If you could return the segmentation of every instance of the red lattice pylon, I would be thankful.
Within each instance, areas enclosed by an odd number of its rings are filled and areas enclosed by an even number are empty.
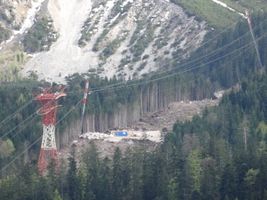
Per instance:
[[[58,161],[57,154],[58,154],[55,137],[56,116],[58,107],[57,102],[60,98],[65,96],[67,95],[63,92],[49,93],[48,90],[47,90],[42,93],[38,95],[35,99],[41,103],[42,105],[38,112],[42,117],[43,131],[42,141],[41,146],[38,162],[38,168],[40,175],[44,175],[47,170],[48,164],[53,161],[55,165],[58,166]]]

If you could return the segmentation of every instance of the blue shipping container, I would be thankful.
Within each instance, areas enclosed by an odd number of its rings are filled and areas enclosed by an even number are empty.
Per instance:
[[[116,132],[115,135],[116,136],[120,137],[124,137],[128,136],[128,133],[125,131],[118,131],[120,132]]]

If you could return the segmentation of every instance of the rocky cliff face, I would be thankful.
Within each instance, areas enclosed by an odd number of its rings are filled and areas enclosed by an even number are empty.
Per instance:
[[[116,75],[123,78],[137,78],[146,73],[168,67],[167,63],[174,58],[178,61],[186,57],[200,45],[206,32],[206,27],[204,22],[198,22],[192,17],[187,16],[183,10],[178,6],[167,1],[161,0],[114,0],[112,1],[99,1],[93,3],[91,13],[82,28],[82,36],[79,40],[79,46],[92,51],[98,58],[98,62],[93,64],[95,66],[91,67],[90,71],[105,75],[109,77]]]
[[[52,45],[47,48],[47,44],[35,42],[30,43],[40,45],[37,47],[31,46],[30,53],[34,50],[43,52],[34,55],[25,66],[22,74],[27,75],[34,71],[40,77],[38,78],[59,82],[64,82],[64,78],[70,74],[79,73],[86,73],[97,74],[101,76],[111,77],[116,76],[127,79],[132,78],[139,78],[143,75],[151,72],[168,68],[172,62],[178,62],[187,57],[200,46],[207,31],[207,27],[205,22],[197,21],[194,16],[189,16],[184,12],[182,8],[166,0],[56,0],[23,0],[19,1],[2,0],[0,4],[0,9],[4,9],[1,22],[4,28],[12,29],[19,28],[30,13],[29,9],[37,2],[43,4],[46,8],[41,12],[47,12],[47,16],[51,17],[51,22],[57,33],[58,37]],[[26,31],[22,34],[34,42],[36,37],[40,37],[42,30],[50,29],[50,21],[48,24],[42,23],[39,27],[38,31]],[[45,48],[39,47],[41,44]]]
[[[90,73],[110,78],[114,76],[124,79],[141,78],[143,75],[170,67],[171,63],[180,61],[186,58],[199,47],[207,31],[206,23],[196,20],[194,16],[189,16],[177,5],[165,0],[74,0],[70,1],[62,0],[0,0],[0,7],[0,40],[1,44],[0,49],[6,49],[5,45],[11,41],[18,46],[21,40],[24,45],[24,51],[36,54],[27,63],[21,75],[28,75],[34,72],[42,79],[63,83],[66,76],[76,73]],[[38,17],[45,16],[44,20]]]

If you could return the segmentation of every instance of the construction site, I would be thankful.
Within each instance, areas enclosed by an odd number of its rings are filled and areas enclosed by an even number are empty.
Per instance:
[[[198,101],[188,101],[174,102],[170,104],[167,109],[156,112],[151,113],[147,113],[137,122],[130,127],[126,127],[115,130],[107,130],[104,132],[87,132],[80,135],[79,137],[72,141],[72,147],[75,147],[76,151],[79,155],[83,153],[83,151],[89,147],[92,142],[95,144],[99,152],[102,157],[112,157],[117,146],[123,153],[128,149],[141,147],[147,149],[147,151],[155,150],[156,147],[163,142],[166,134],[172,132],[172,126],[178,121],[182,122],[191,120],[193,116],[197,115],[201,115],[202,111],[207,108],[218,105],[219,102],[222,95],[219,95],[219,98],[213,99],[205,99]],[[72,148],[63,148],[61,151],[64,158],[70,153]],[[222,94],[223,90],[219,93]]]

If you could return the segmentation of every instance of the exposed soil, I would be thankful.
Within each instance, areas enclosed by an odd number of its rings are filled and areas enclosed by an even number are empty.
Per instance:
[[[191,120],[194,115],[202,114],[200,113],[207,107],[218,105],[219,101],[220,100],[203,99],[205,100],[197,101],[175,102],[170,104],[166,110],[164,110],[152,113],[145,114],[145,116],[136,124],[135,124],[133,128],[139,128],[147,130],[158,130],[167,129],[168,131],[172,130],[172,126],[178,121],[182,121]]]
[[[157,112],[151,113],[146,114],[141,120],[132,127],[128,127],[128,130],[146,130],[153,131],[165,129],[162,134],[162,138],[167,133],[167,129],[169,132],[176,121],[182,121],[191,120],[194,115],[199,115],[205,108],[215,106],[219,104],[219,99],[214,100],[208,99],[203,99],[205,100],[197,101],[176,102],[169,104],[168,109]],[[78,158],[81,156],[82,152],[86,151],[93,142],[96,146],[99,152],[101,157],[112,157],[114,152],[117,147],[124,153],[128,148],[132,149],[139,148],[145,149],[147,151],[152,151],[156,149],[160,142],[155,142],[145,139],[134,139],[130,138],[121,139],[114,136],[114,140],[112,139],[93,139],[94,137],[83,138],[83,139],[80,138],[74,141],[71,146],[75,146]],[[69,152],[70,148],[66,148],[61,150],[61,158],[65,159],[69,156]],[[105,133],[100,133],[103,135]]]

